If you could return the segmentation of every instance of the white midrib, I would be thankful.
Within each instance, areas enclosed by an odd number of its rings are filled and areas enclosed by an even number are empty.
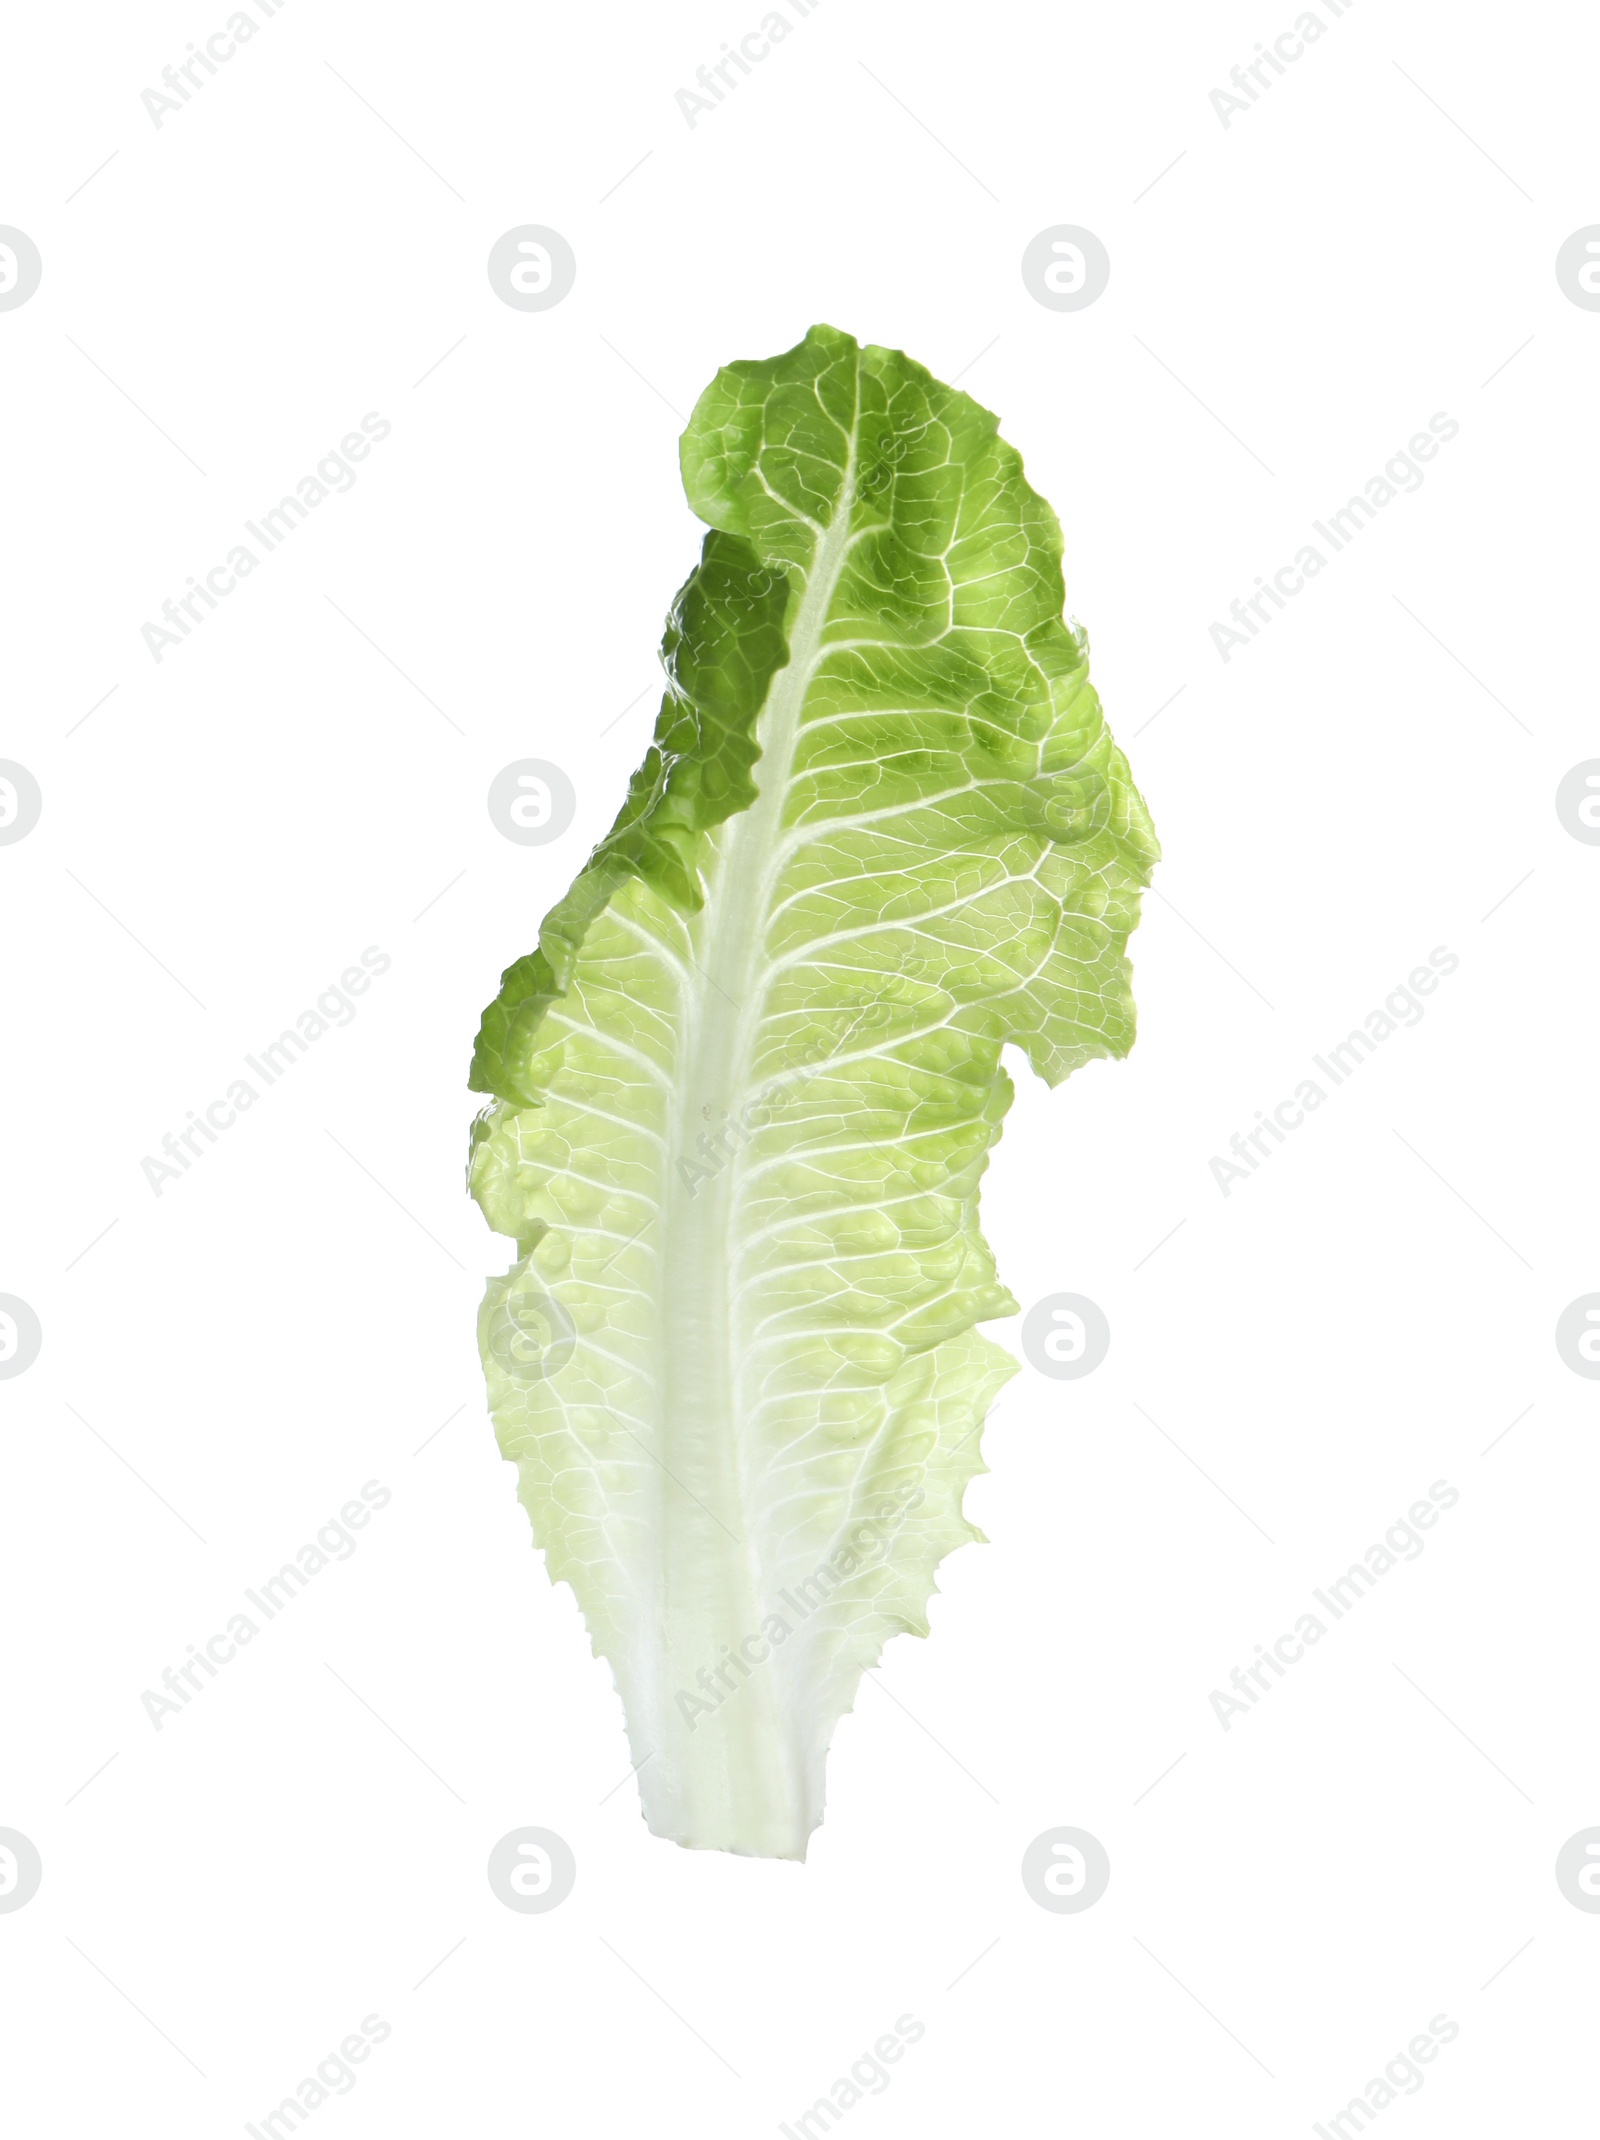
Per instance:
[[[805,697],[824,648],[824,629],[850,545],[854,444],[837,509],[818,542],[790,636],[789,660],[774,679],[757,725],[756,801],[727,824],[710,870],[705,924],[687,1007],[683,1065],[668,1137],[662,1235],[662,1645],[656,1703],[658,1747],[668,1758],[648,1764],[640,1779],[652,1825],[695,1845],[799,1856],[818,1810],[806,1807],[798,1735],[782,1716],[778,1673],[767,1663],[721,1690],[715,1716],[686,1728],[677,1695],[709,1699],[697,1677],[758,1631],[771,1602],[760,1595],[745,1466],[732,1290],[738,1152],[707,1175],[702,1136],[718,1137],[746,1106],[764,982],[762,945],[781,858],[781,832]]]

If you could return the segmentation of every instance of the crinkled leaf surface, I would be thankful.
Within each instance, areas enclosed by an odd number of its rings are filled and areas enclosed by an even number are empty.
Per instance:
[[[800,1858],[822,1813],[825,1749],[863,1673],[895,1631],[923,1632],[937,1562],[976,1533],[961,1512],[987,1406],[1014,1364],[974,1326],[1015,1311],[977,1227],[979,1181],[1011,1096],[1000,1049],[1011,1041],[1052,1085],[1090,1057],[1125,1054],[1134,1036],[1126,941],[1157,848],[1089,681],[1085,638],[1064,622],[1060,528],[990,414],[901,355],[820,326],[780,358],[729,365],[701,398],[681,444],[685,489],[711,534],[668,619],[662,715],[619,818],[484,1014],[471,1084],[495,1097],[473,1130],[472,1187],[493,1227],[518,1241],[519,1261],[487,1290],[480,1333],[495,1424],[553,1578],[569,1582],[620,1690],[649,1826],[683,1844]]]

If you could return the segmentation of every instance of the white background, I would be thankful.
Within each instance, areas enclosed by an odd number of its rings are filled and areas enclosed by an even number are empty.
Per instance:
[[[5,2094],[26,2133],[234,2134],[269,2112],[370,2012],[393,2033],[309,2126],[320,2134],[769,2133],[802,2113],[903,2012],[926,2030],[848,2133],[1292,2134],[1336,2113],[1437,2013],[1460,2034],[1377,2124],[1416,2134],[1578,2131],[1600,1926],[1557,1892],[1555,1851],[1600,1816],[1594,1695],[1596,1395],[1556,1354],[1556,1315],[1599,1281],[1593,1115],[1596,851],[1561,829],[1554,788],[1598,743],[1592,651],[1596,316],[1557,289],[1557,245],[1595,219],[1592,90],[1600,33],[1577,11],[1359,3],[1226,129],[1208,93],[1293,21],[1295,3],[1076,9],[824,4],[692,130],[673,95],[761,18],[761,1],[594,12],[290,3],[157,130],[139,95],[227,17],[219,1],[12,15],[0,210],[43,254],[39,293],[2,314],[6,755],[40,781],[42,822],[0,857],[9,1035],[1,1287],[38,1311],[44,1349],[0,1394],[6,1648],[0,1818],[41,1850],[41,1890],[0,1925]],[[804,1867],[683,1852],[644,1831],[609,1675],[544,1572],[485,1418],[472,1324],[484,1276],[509,1260],[462,1189],[477,1014],[610,819],[653,724],[659,621],[698,544],[676,475],[679,422],[720,362],[786,348],[817,318],[907,350],[993,407],[1066,526],[1069,600],[1167,852],[1134,947],[1140,1043],[1052,1095],[1025,1080],[984,1192],[984,1227],[1018,1299],[1082,1291],[1111,1319],[1108,1361],[1076,1384],[1024,1370],[999,1400],[967,1509],[991,1540],[945,1565],[930,1642],[895,1642],[835,1740],[827,1817]],[[393,1493],[358,1543],[157,1733],[140,1700],[370,1478]],[[1224,1198],[1209,1163],[1439,944],[1460,969],[1257,1173]],[[371,410],[393,425],[358,473],[159,665],[140,632]],[[1255,641],[1224,665],[1208,631],[1440,410],[1460,435]],[[140,1166],[370,944],[393,964],[335,1030],[157,1198]],[[1460,1505],[1228,1732],[1208,1698],[1441,1478]],[[577,822],[553,847],[513,847],[486,816],[490,778],[524,755],[557,761],[577,787]],[[490,1846],[528,1822],[571,1842],[578,1885],[553,1914],[513,1916],[484,1879]],[[1060,1823],[1105,1842],[1110,1891],[1084,1915],[1046,1914],[1020,1884],[1023,1848]],[[556,310],[510,310],[484,274],[491,242],[527,221],[567,235],[579,275]],[[1018,273],[1027,240],[1062,221],[1100,234],[1113,274],[1091,310],[1046,311]]]

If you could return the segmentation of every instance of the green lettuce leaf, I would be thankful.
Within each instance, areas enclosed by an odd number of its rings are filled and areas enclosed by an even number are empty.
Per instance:
[[[822,1812],[825,1755],[835,1724],[894,1632],[925,1633],[936,1564],[976,1532],[961,1512],[988,1404],[1015,1364],[974,1326],[1016,1312],[977,1227],[978,1184],[1012,1094],[1000,1049],[1013,1042],[1051,1085],[1092,1057],[1125,1054],[1135,1033],[1126,942],[1158,849],[1088,677],[1086,638],[1064,622],[1060,527],[988,412],[905,357],[821,325],[779,358],[728,365],[701,397],[680,446],[689,503],[712,531],[668,618],[662,714],[620,815],[484,1015],[470,1082],[493,1099],[474,1127],[470,1185],[492,1227],[517,1241],[520,1260],[488,1288],[479,1327],[493,1417],[553,1580],[569,1582],[620,1690],[649,1827],[686,1845],[800,1859]]]

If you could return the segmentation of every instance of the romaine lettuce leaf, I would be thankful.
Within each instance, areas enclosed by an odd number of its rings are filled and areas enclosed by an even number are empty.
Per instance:
[[[824,1758],[835,1724],[892,1633],[923,1633],[937,1562],[976,1533],[961,1512],[988,1404],[1015,1364],[974,1326],[1016,1312],[977,1227],[978,1184],[1012,1094],[1000,1050],[1011,1041],[1051,1085],[1094,1056],[1125,1054],[1135,1031],[1125,945],[1157,848],[1089,680],[1085,637],[1064,622],[1060,527],[988,412],[902,355],[820,325],[781,357],[726,366],[700,399],[680,446],[688,500],[712,531],[666,625],[667,688],[653,743],[618,818],[484,1016],[470,1083],[494,1099],[474,1126],[470,1183],[491,1225],[517,1241],[520,1260],[488,1289],[479,1329],[495,1425],[553,1579],[569,1582],[621,1692],[648,1825],[686,1845],[800,1859],[822,1812]]]

